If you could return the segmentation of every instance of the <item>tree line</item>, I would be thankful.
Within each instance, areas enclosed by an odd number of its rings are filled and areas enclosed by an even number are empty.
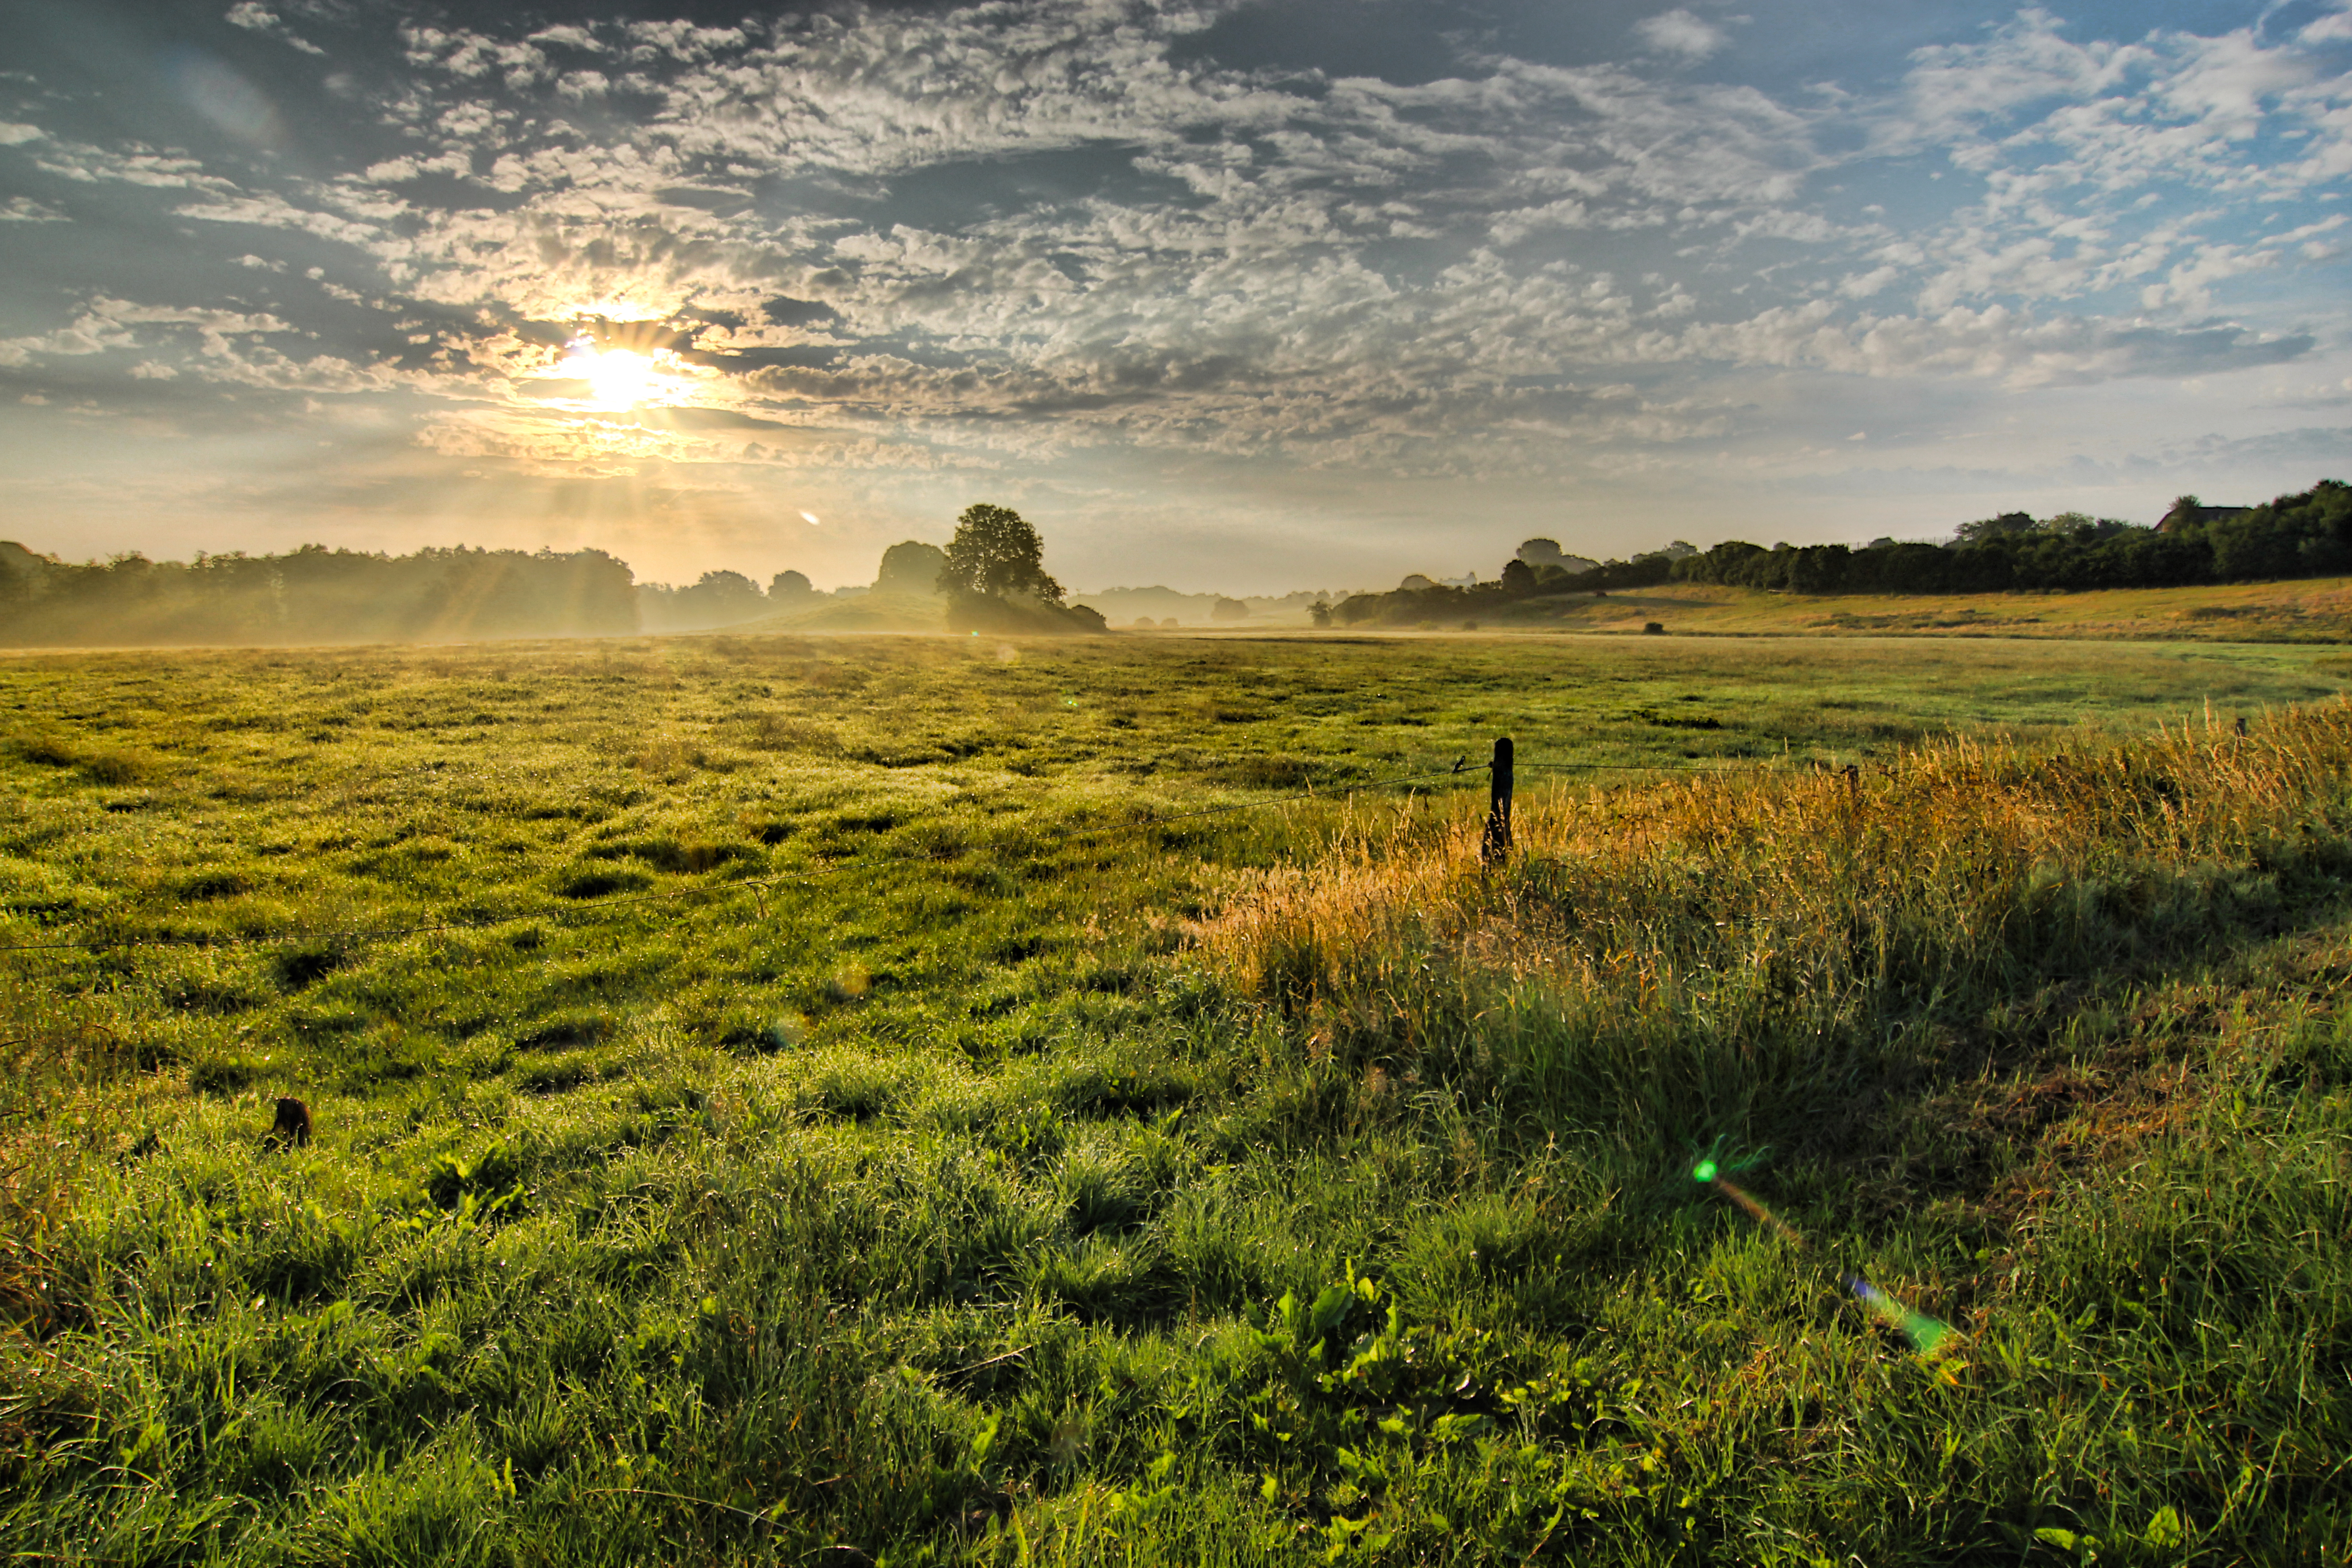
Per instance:
[[[764,589],[740,572],[707,571],[692,584],[636,584],[629,564],[593,548],[567,552],[428,547],[403,556],[306,545],[285,554],[201,554],[183,563],[128,553],[105,562],[65,563],[0,541],[0,645],[35,646],[436,641],[687,631],[730,626],[814,605],[826,597],[799,571],[778,572]],[[886,551],[872,588],[844,588],[836,597],[867,593],[940,599],[949,629],[1009,632],[1101,632],[1104,618],[1085,605],[1065,605],[1063,587],[1044,569],[1042,539],[1016,511],[984,502],[966,509],[948,548],[908,540]]]
[[[637,630],[640,616],[629,565],[598,550],[571,552],[427,548],[400,556],[307,545],[287,553],[200,555],[191,562],[157,562],[135,553],[83,564],[56,561],[0,542],[0,642],[20,646],[184,643],[231,644],[419,640],[607,634]]]
[[[1734,539],[1701,552],[1685,543],[1574,571],[1530,565],[1528,547],[1492,582],[1456,587],[1412,579],[1392,593],[1354,596],[1331,608],[1338,625],[1404,624],[1498,612],[1521,600],[1656,586],[1674,582],[1721,584],[1808,595],[1958,593],[2179,586],[2352,574],[2352,486],[2326,479],[2309,489],[2248,508],[2205,506],[2194,496],[2182,496],[2155,526],[2065,512],[2042,520],[2019,510],[1961,525],[1948,543],[1877,540],[1866,545],[1761,546]]]
[[[1731,541],[1675,564],[1671,575],[1679,580],[1819,594],[1872,593],[1918,594],[2178,586],[2352,574],[2352,486],[2324,479],[2311,489],[2249,508],[2208,507],[2184,495],[2155,527],[2069,512],[2039,521],[2021,511],[1964,524],[1949,545],[1881,542],[1859,549],[1838,545],[1764,548]]]

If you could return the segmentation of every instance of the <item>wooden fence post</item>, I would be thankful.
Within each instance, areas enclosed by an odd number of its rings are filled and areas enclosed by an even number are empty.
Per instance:
[[[1482,863],[1490,868],[1499,864],[1507,855],[1512,844],[1511,819],[1514,761],[1514,745],[1509,737],[1496,740],[1490,768],[1490,810],[1482,844]]]

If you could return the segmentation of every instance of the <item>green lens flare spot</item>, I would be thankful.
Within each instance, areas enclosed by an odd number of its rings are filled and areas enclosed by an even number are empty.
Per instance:
[[[1714,1160],[1706,1160],[1701,1162],[1693,1171],[1693,1179],[1698,1182],[1706,1183],[1716,1180],[1719,1168]]]
[[[1955,1335],[1948,1325],[1924,1314],[1908,1313],[1900,1324],[1900,1331],[1921,1356],[1933,1357],[1945,1343]]]

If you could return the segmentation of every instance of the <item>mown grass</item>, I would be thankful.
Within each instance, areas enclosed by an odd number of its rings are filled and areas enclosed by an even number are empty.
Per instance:
[[[0,872],[5,941],[184,942],[13,955],[0,973],[9,1074],[0,1538],[20,1554],[140,1562],[2326,1562],[2347,1548],[2347,1162],[2352,719],[2307,650],[1831,645],[1136,643],[1064,647],[730,638],[572,647],[14,660]],[[1523,774],[1517,857],[1490,873],[1475,854],[1482,790],[1344,795],[1349,783],[1447,766],[1507,731],[1525,758],[1654,770]],[[1956,1353],[1926,1362],[1852,1303],[1851,1271],[1966,1331]],[[1811,1243],[1775,1238],[1688,1177],[1715,1149]],[[263,1152],[270,1096],[293,1091],[317,1113],[310,1148]],[[1316,801],[1155,825],[1154,819],[1316,788]]]

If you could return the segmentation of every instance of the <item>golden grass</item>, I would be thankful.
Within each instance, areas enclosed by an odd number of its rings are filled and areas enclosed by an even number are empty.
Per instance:
[[[1479,864],[1479,815],[1354,824],[1318,860],[1246,875],[1199,936],[1218,964],[1287,1011],[1311,1013],[1327,1044],[1353,1034],[1391,1040],[1425,1032],[1433,992],[1452,992],[1475,1014],[1509,1013],[1536,994],[1605,1030],[1706,1014],[1736,1030],[1796,1009],[1816,1031],[1850,1026],[1896,995],[1997,989],[2016,968],[2073,954],[2084,968],[2111,966],[2190,938],[2217,902],[2258,921],[2282,868],[2342,816],[2352,753],[2352,707],[2340,702],[2280,712],[2246,737],[2212,720],[2122,742],[2089,740],[2031,750],[1958,738],[1898,752],[1889,766],[1863,773],[1744,773],[1602,791],[1552,788],[1520,797],[1513,861],[1491,874]]]

